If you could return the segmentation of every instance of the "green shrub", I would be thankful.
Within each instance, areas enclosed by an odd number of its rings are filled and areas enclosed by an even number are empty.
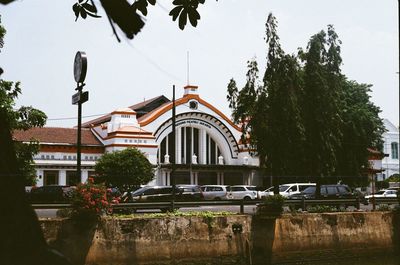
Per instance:
[[[323,205],[314,205],[316,206],[311,206],[307,208],[307,211],[311,213],[316,213],[333,212],[337,212],[338,210],[337,208],[333,206]]]
[[[377,210],[380,211],[390,211],[391,209],[391,207],[389,205],[385,204],[381,204],[379,205]]]

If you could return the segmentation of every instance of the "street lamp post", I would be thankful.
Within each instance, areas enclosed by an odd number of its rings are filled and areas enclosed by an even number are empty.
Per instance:
[[[81,130],[82,108],[82,104],[88,100],[89,95],[88,91],[81,91],[85,85],[84,81],[86,76],[87,68],[87,61],[86,52],[78,51],[75,56],[74,63],[74,78],[77,83],[77,87],[74,89],[78,91],[72,97],[72,105],[78,105],[78,120],[77,143],[77,177],[81,180]]]

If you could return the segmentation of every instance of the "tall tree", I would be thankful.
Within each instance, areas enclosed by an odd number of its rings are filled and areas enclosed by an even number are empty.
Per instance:
[[[243,139],[259,157],[261,166],[265,169],[265,173],[274,177],[274,185],[276,189],[279,183],[297,180],[309,181],[313,178],[319,188],[321,183],[336,181],[343,176],[361,176],[364,168],[368,166],[368,148],[379,148],[384,125],[378,115],[380,111],[369,99],[368,93],[370,86],[350,81],[341,73],[341,42],[332,25],[328,25],[327,32],[322,31],[312,36],[305,51],[299,50],[298,56],[284,54],[279,41],[276,18],[269,14],[266,25],[267,61],[262,85],[257,85],[258,69],[255,60],[248,62],[247,83],[240,91],[232,78],[228,85],[228,96],[229,106],[232,110],[234,121],[242,123]],[[346,179],[347,184],[353,184],[356,179]],[[282,179],[282,176],[295,177]],[[321,189],[317,188],[317,194]]]
[[[249,144],[257,150],[261,165],[265,168],[265,173],[274,176],[274,186],[277,194],[280,180],[277,176],[296,176],[301,172],[304,135],[298,99],[301,88],[301,80],[299,74],[299,65],[295,56],[285,54],[280,45],[277,33],[277,23],[275,17],[270,13],[266,23],[266,42],[268,47],[266,68],[262,85],[257,85],[258,71],[256,62],[252,61],[248,65],[247,81],[245,87],[238,92],[232,80],[228,86],[228,97],[235,121],[245,120],[243,130],[244,135],[250,135]]]
[[[336,78],[340,73],[339,66],[341,62],[340,58],[339,49],[332,47],[334,40],[330,32],[330,36],[329,44],[327,44],[326,33],[322,31],[311,37],[305,54],[304,79],[304,92],[302,101],[304,122],[306,135],[306,158],[308,171],[309,175],[316,178],[317,186],[317,195],[319,195],[321,182],[324,182],[324,177],[331,176],[336,172],[337,161],[336,158],[336,151],[340,146],[342,134],[340,129],[341,120],[339,110],[339,87],[336,82]],[[328,53],[326,46],[331,45]]]

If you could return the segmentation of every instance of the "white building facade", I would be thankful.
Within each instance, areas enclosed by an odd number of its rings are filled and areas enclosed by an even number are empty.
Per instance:
[[[382,168],[383,172],[378,175],[378,180],[383,180],[388,178],[394,174],[399,174],[399,129],[392,123],[388,120],[384,118],[384,124],[387,131],[382,135],[384,142],[383,151],[385,155],[382,161]]]
[[[73,134],[76,140],[76,129],[56,128],[37,128],[41,135],[38,140],[33,131],[28,131],[24,137],[17,135],[16,140],[23,141],[28,141],[28,136],[40,141],[40,152],[35,158],[35,163],[37,168],[38,186],[54,184],[71,184],[86,181],[87,177],[93,174],[95,161],[105,152],[111,152],[131,147],[135,147],[142,151],[155,168],[155,179],[148,184],[153,185],[171,185],[171,162],[176,161],[175,184],[223,184],[230,185],[237,184],[262,185],[262,178],[259,173],[259,162],[257,157],[252,157],[244,146],[240,145],[241,129],[215,107],[204,100],[198,95],[198,86],[185,86],[183,96],[175,101],[176,116],[176,133],[172,135],[172,102],[163,95],[125,108],[121,108],[101,117],[83,124],[85,138],[82,142],[82,178],[77,178],[73,173],[76,168],[76,146]],[[58,129],[64,133],[64,137],[48,137],[48,131]]]

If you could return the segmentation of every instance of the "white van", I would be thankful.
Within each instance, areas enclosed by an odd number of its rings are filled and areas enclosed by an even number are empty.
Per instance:
[[[283,184],[279,186],[279,194],[285,197],[289,197],[290,195],[297,194],[301,193],[303,190],[309,187],[317,185],[314,183],[291,183],[287,184]],[[264,191],[265,196],[273,195],[273,187],[270,188]]]

